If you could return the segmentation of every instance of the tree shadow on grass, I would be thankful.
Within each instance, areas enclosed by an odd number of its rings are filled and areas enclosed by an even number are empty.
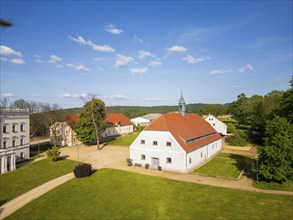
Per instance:
[[[1,206],[7,202],[9,200],[5,199],[0,199],[0,206]],[[0,209],[0,214],[2,211],[2,209]]]
[[[243,175],[248,176],[246,177],[250,178],[254,179],[254,175],[252,171],[251,161],[250,158],[246,157],[246,156],[234,154],[230,154],[229,158],[233,159],[235,161],[235,165],[239,171],[242,171],[244,169]]]

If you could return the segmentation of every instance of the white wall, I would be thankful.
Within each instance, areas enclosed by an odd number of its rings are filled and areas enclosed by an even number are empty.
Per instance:
[[[30,138],[30,131],[29,112],[28,110],[16,109],[11,110],[4,110],[1,112],[0,129],[0,156],[10,155],[12,153],[16,153],[16,161],[19,161],[21,153],[23,153],[23,159],[29,158],[30,154],[29,144]],[[6,132],[3,131],[3,126],[6,126]],[[4,140],[6,143],[6,148],[4,148]],[[15,131],[12,130],[14,124],[15,126]],[[21,125],[23,126],[23,130],[21,130]],[[14,141],[15,145],[13,148],[13,142]],[[20,143],[22,139],[22,144]]]
[[[226,134],[227,134],[227,125],[222,122],[212,115],[208,115],[210,116],[206,116],[208,117],[204,119],[219,133]]]
[[[107,137],[111,136],[120,135],[131,133],[133,132],[133,125],[125,125],[127,126],[123,126],[107,127],[106,130],[102,133],[102,137]]]
[[[159,158],[159,164],[163,170],[166,170],[185,173],[186,171],[185,157],[186,153],[179,145],[173,136],[167,131],[142,131],[130,147],[130,157],[133,161],[133,164],[137,163],[143,166],[148,163],[152,168],[152,158]],[[172,159],[172,163],[167,163],[167,157]],[[157,146],[153,146],[153,141],[157,141]],[[167,142],[171,142],[171,146],[166,146]],[[142,160],[141,155],[145,155],[145,160]],[[144,140],[145,142],[143,145],[140,140]]]
[[[187,154],[186,162],[187,164],[187,168],[188,172],[192,170],[210,158],[222,149],[222,139],[220,139],[203,147],[196,150]],[[190,160],[191,157],[191,162]]]

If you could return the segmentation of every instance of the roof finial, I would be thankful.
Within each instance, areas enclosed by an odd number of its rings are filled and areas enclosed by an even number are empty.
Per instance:
[[[183,115],[184,117],[186,113],[185,105],[185,101],[183,97],[182,88],[181,90],[181,94],[180,99],[178,105],[179,103],[179,113]]]

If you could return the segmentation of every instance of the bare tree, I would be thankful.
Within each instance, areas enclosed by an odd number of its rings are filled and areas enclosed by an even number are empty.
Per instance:
[[[1,97],[0,104],[0,108],[8,108],[9,106],[9,99],[7,97],[3,97],[2,99]]]

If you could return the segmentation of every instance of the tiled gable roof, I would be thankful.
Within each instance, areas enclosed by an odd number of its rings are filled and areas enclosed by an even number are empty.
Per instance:
[[[106,116],[106,121],[112,125],[110,126],[117,126],[118,123],[121,125],[119,126],[132,125],[132,123],[124,114],[120,113],[107,113]],[[78,115],[68,115],[63,118],[62,121],[67,122],[67,123],[71,128],[75,128],[74,127],[80,116]]]
[[[67,115],[69,116],[65,116],[61,121],[66,122],[71,128],[75,128],[74,127],[80,116],[78,115]]]
[[[197,114],[189,113],[184,116],[179,113],[168,113],[162,115],[151,124],[143,130],[156,131],[169,131],[180,145],[186,152],[190,152],[195,150],[207,144],[215,141],[221,139],[221,137],[209,123],[199,116]]]
[[[123,114],[121,113],[107,113],[106,121],[110,123],[114,126],[116,126],[119,122],[120,126],[132,125],[132,122],[129,120],[130,119]]]

